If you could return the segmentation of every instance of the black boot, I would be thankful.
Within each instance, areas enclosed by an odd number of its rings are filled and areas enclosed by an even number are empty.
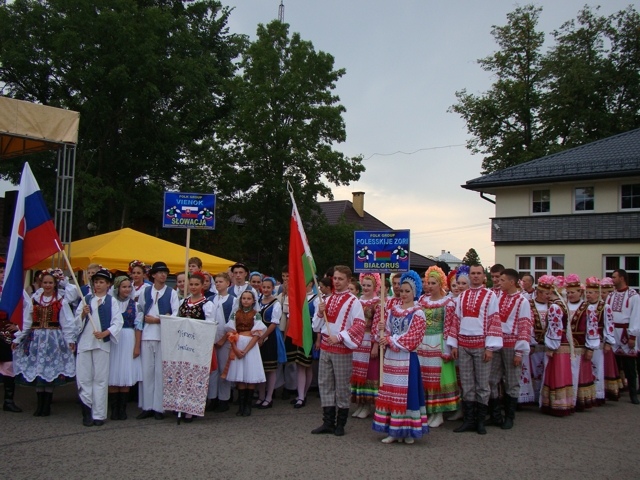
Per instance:
[[[128,392],[120,392],[116,395],[118,395],[118,420],[127,420],[127,416],[126,412],[127,402],[129,394]]]
[[[500,427],[503,425],[504,419],[503,420],[500,404],[500,398],[490,398],[488,406],[489,420],[486,424],[487,426],[491,425]],[[509,396],[504,396],[507,398]]]
[[[220,413],[225,412],[229,410],[229,401],[220,400],[218,406],[215,411],[216,413]]]
[[[485,422],[487,411],[487,405],[481,404],[483,403],[476,402],[476,415],[477,433],[481,435],[485,435],[487,433],[485,427]]]
[[[463,401],[463,407],[464,411],[463,424],[458,428],[453,431],[456,433],[460,433],[468,431],[475,431],[477,427],[476,423],[475,402]]]
[[[15,378],[6,376],[4,378],[4,398],[3,411],[19,413],[23,410],[16,406],[14,402],[15,384]]]
[[[211,399],[205,410],[206,411],[215,411],[219,405],[219,401],[218,398],[214,398],[216,399]]]
[[[93,426],[94,422],[93,421],[91,408],[86,405],[81,401],[82,414],[83,418],[83,424],[85,427],[89,427]]]
[[[246,389],[245,392],[245,401],[244,408],[242,416],[246,417],[251,416],[252,410],[253,396],[254,390],[252,389]]]
[[[118,420],[119,398],[119,394],[117,393],[109,393],[108,396],[108,404],[111,408],[111,414],[110,419],[116,421],[114,420]]]
[[[339,408],[337,412],[337,422],[336,427],[334,433],[337,436],[343,436],[345,432],[344,428],[347,422],[349,412],[349,408]]]
[[[34,416],[42,416],[43,409],[44,403],[44,393],[46,392],[36,392],[37,396],[37,408],[33,415]]]
[[[52,402],[53,392],[44,392],[43,401],[42,417],[43,416],[50,416],[51,409],[50,408]]]
[[[515,413],[518,403],[518,399],[507,395],[505,397],[507,401],[505,411],[505,419],[503,425],[500,427],[503,429],[511,429],[513,426],[515,417]]]
[[[636,359],[631,357],[622,357],[623,361],[623,367],[625,375],[627,379],[631,403],[636,405],[640,403],[638,396],[637,372],[636,369]]]
[[[244,406],[246,396],[245,393],[246,388],[245,390],[239,390],[238,393],[238,403],[239,407],[237,413],[236,411],[236,416],[241,416],[244,412]]]
[[[323,407],[323,424],[319,427],[311,431],[312,434],[317,434],[334,433],[336,429],[336,406],[330,407]]]

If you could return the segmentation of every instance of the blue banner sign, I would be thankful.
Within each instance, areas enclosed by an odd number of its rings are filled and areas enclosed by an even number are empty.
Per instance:
[[[164,204],[163,227],[168,228],[214,229],[215,229],[215,214],[216,194],[210,194],[191,193],[177,192],[165,192],[164,197]]]
[[[354,231],[354,273],[361,273],[371,272],[378,273],[389,273],[408,272],[410,268],[409,256],[410,244],[410,230],[398,230],[396,231]]]

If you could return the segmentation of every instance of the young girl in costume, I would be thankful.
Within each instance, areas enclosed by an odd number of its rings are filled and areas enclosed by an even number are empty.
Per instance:
[[[426,396],[426,404],[430,427],[437,428],[443,423],[443,412],[455,411],[461,406],[454,361],[450,355],[450,347],[446,346],[445,317],[455,315],[455,302],[445,295],[446,278],[443,271],[437,266],[431,266],[425,274],[428,291],[428,295],[421,296],[420,303],[424,311],[426,319],[426,329],[423,341],[418,350],[423,384]]]
[[[204,296],[208,299],[212,299],[216,294],[216,292],[211,289],[212,284],[213,280],[212,279],[212,275],[206,271],[203,271],[199,272],[203,275],[204,281],[203,289],[204,291]]]
[[[239,408],[236,416],[250,416],[252,399],[255,385],[266,381],[259,349],[256,345],[259,339],[263,335],[267,328],[262,321],[260,315],[255,309],[257,299],[253,289],[247,289],[240,295],[240,308],[231,317],[225,328],[228,333],[228,340],[231,344],[231,352],[229,357],[228,366],[223,374],[223,378],[230,382],[236,382],[239,393]]]
[[[383,383],[379,389],[372,428],[375,431],[388,434],[381,443],[403,442],[411,445],[416,438],[420,438],[429,432],[419,360],[416,352],[423,339],[426,327],[425,317],[421,307],[415,303],[420,295],[422,287],[421,279],[416,272],[411,271],[402,275],[400,282],[400,301],[390,310],[386,321],[380,321],[379,328],[384,330],[384,334],[379,341],[380,345],[386,348],[383,363]]]
[[[293,408],[298,409],[306,406],[306,397],[313,379],[313,351],[319,351],[320,346],[317,333],[313,332],[313,343],[312,352],[308,355],[305,354],[304,348],[298,346],[294,360],[297,367],[297,396],[294,402]],[[307,301],[309,309],[310,321],[314,318],[319,302],[318,294],[313,292],[313,288],[314,282],[312,281],[307,284]]]
[[[180,272],[176,274],[176,284],[174,288],[176,291],[180,300],[181,301],[185,299],[185,294],[184,296],[185,290],[185,284],[187,280],[187,276],[184,272]]]
[[[142,312],[137,303],[131,296],[132,288],[132,283],[128,276],[119,276],[114,280],[113,293],[124,322],[118,341],[112,343],[109,358],[109,403],[112,409],[111,420],[127,420],[126,407],[130,388],[142,380],[142,370],[140,356],[140,351],[136,346],[135,326],[142,323]]]
[[[282,313],[282,309],[280,303],[273,293],[275,286],[275,280],[271,277],[265,277],[261,282],[261,288],[263,293],[259,301],[260,314],[262,321],[267,328],[261,335],[258,341],[262,363],[266,378],[266,383],[258,384],[258,399],[255,407],[261,409],[272,408],[272,401],[276,380],[278,365],[278,345],[276,329],[278,329]]]
[[[353,353],[351,384],[351,402],[359,406],[352,416],[358,418],[367,418],[373,411],[378,391],[379,378],[378,335],[377,326],[380,320],[380,299],[378,295],[381,280],[379,273],[362,273],[359,278],[363,293],[359,300],[363,308],[365,319],[365,333],[361,345]]]
[[[259,296],[263,293],[261,288],[262,286],[263,279],[263,275],[260,273],[256,271],[252,272],[251,271],[249,278],[249,282],[252,288],[257,292]]]
[[[148,271],[148,265],[138,260],[134,260],[129,263],[129,275],[132,280],[132,287],[131,296],[137,303],[144,292],[145,289],[150,285],[144,281],[146,280]]]
[[[196,271],[189,274],[189,281],[188,285],[189,291],[189,296],[183,300],[178,310],[178,316],[188,318],[201,320],[211,323],[216,323],[213,304],[204,296],[204,289],[205,277],[202,272]],[[217,371],[217,360],[211,373],[209,381],[217,382],[218,378]],[[184,421],[190,424],[193,420],[192,414],[186,414]]]
[[[71,382],[76,374],[75,358],[73,354],[75,350],[76,331],[73,314],[62,293],[58,293],[57,286],[59,280],[49,269],[41,273],[41,289],[34,293],[23,315],[23,329],[17,333],[12,345],[13,355],[13,368],[17,383],[35,387],[37,396],[37,408],[33,416],[49,416],[52,396],[54,387]]]

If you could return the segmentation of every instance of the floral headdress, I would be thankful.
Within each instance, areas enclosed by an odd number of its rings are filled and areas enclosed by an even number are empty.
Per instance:
[[[400,284],[408,283],[412,289],[414,294],[414,301],[418,300],[418,299],[422,292],[422,282],[419,275],[415,271],[411,270],[408,272],[403,274],[400,279]]]
[[[444,291],[444,288],[447,284],[447,278],[443,271],[440,267],[436,266],[432,266],[425,272],[425,279],[434,278],[438,281],[441,290]]]
[[[615,288],[613,282],[612,278],[608,277],[605,277],[600,281],[600,285],[601,289],[606,290],[612,290]]]
[[[457,269],[456,274],[456,281],[462,276],[466,277],[468,279],[469,277],[470,267],[466,265],[462,265]]]
[[[381,278],[379,273],[372,273],[369,272],[365,273],[361,273],[359,276],[359,281],[361,285],[364,279],[369,278],[373,280],[374,286],[374,291],[377,292],[379,291],[381,284]]]
[[[457,270],[454,270],[450,272],[447,277],[447,285],[450,290],[451,288],[451,282],[456,279]]]
[[[565,279],[565,288],[576,288],[580,289],[581,287],[581,282],[580,277],[576,274],[569,274]]]
[[[549,291],[553,289],[557,278],[551,275],[542,275],[538,280],[537,284],[537,288],[538,288],[542,290],[549,290]]]
[[[65,276],[63,271],[61,269],[57,268],[49,268],[44,270],[43,270],[41,274],[41,277],[45,275],[45,274],[53,276],[57,283],[58,282],[65,280]]]
[[[135,267],[141,267],[143,271],[143,272],[146,276],[149,272],[150,266],[145,263],[141,261],[137,260],[132,260],[129,264],[128,272],[131,273]]]
[[[599,290],[600,288],[600,281],[597,277],[593,276],[586,279],[586,289],[592,289]]]

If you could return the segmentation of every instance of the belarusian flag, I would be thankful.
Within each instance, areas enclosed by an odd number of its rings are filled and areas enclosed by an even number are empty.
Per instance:
[[[310,354],[313,341],[312,329],[309,309],[307,299],[306,286],[313,278],[315,271],[315,266],[297,207],[292,193],[290,191],[293,208],[290,225],[289,268],[289,284],[288,288],[289,302],[289,319],[287,335],[291,338],[293,344],[303,348],[306,356]]]

